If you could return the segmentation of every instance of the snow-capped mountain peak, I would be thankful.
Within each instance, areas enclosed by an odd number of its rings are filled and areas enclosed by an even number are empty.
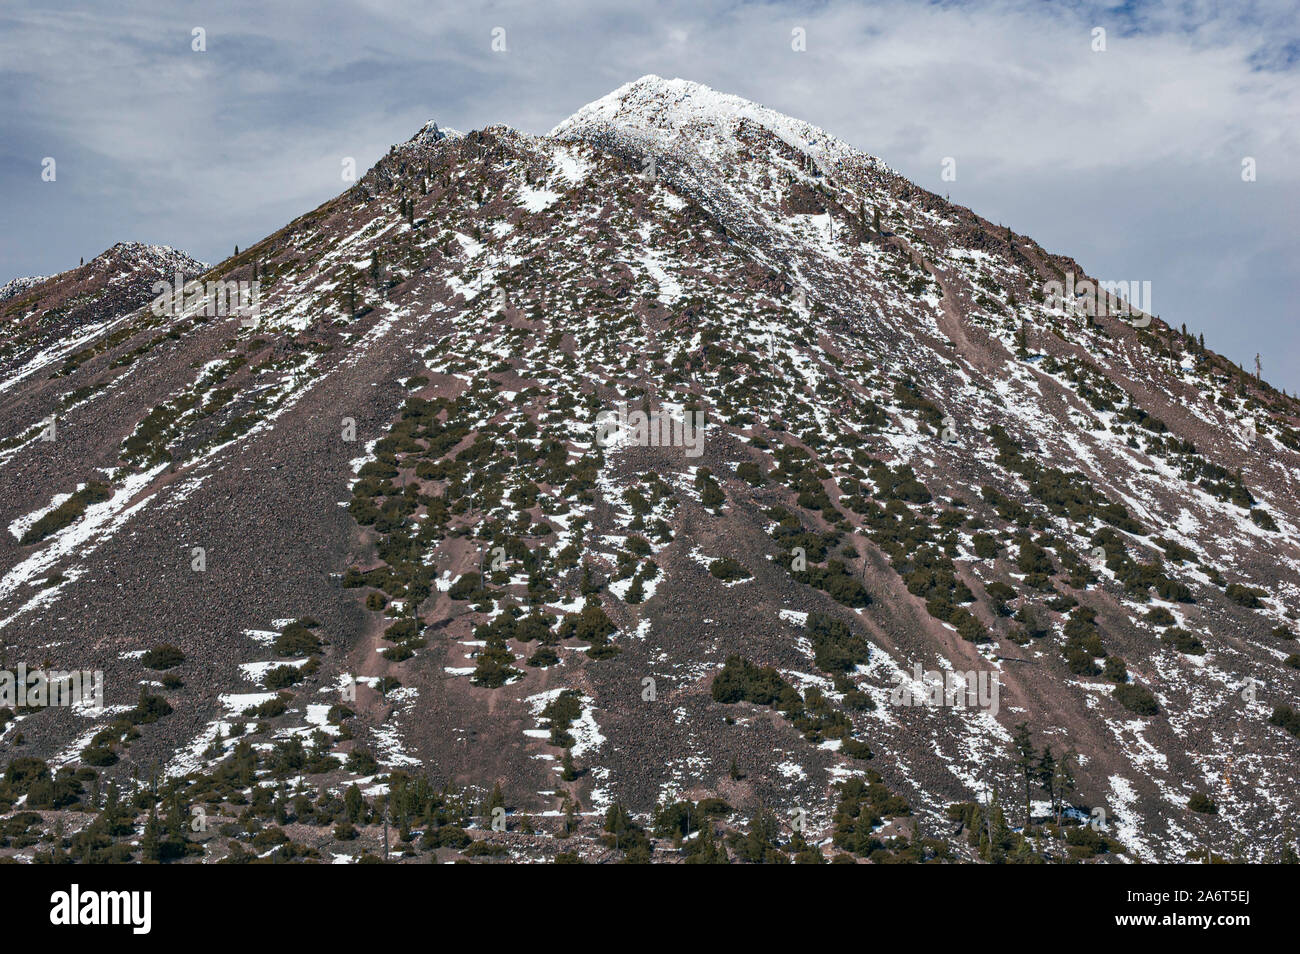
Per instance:
[[[727,155],[744,149],[744,143],[738,135],[747,123],[763,128],[795,150],[808,155],[827,168],[866,162],[883,170],[887,168],[879,160],[839,140],[821,128],[735,95],[722,93],[700,83],[678,78],[666,79],[650,73],[620,87],[580,109],[549,132],[551,138],[563,140],[612,140],[626,144],[663,150],[690,149],[708,157],[720,149]]]

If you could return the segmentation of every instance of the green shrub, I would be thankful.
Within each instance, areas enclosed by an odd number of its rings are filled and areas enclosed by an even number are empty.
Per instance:
[[[793,571],[792,575],[797,581],[822,590],[838,602],[853,608],[865,607],[871,603],[871,598],[867,590],[857,578],[850,574],[842,561],[831,559],[825,568],[811,565],[804,571]]]
[[[819,613],[813,613],[807,618],[806,631],[813,646],[815,665],[824,671],[834,673],[848,672],[860,664],[867,662],[869,654],[869,644],[861,635],[854,633],[846,623],[838,619]]]
[[[1300,738],[1300,712],[1287,704],[1278,704],[1269,719],[1269,723],[1282,728],[1294,736]]]
[[[738,655],[728,656],[722,669],[715,678],[711,688],[713,700],[727,704],[746,701],[759,705],[773,705],[791,707],[799,705],[798,694],[787,684],[773,668],[756,666]]]
[[[1204,655],[1206,651],[1202,643],[1195,635],[1180,627],[1171,627],[1161,634],[1161,638],[1170,642],[1177,651],[1190,655]]]
[[[1172,626],[1177,622],[1175,618],[1169,610],[1163,607],[1155,607],[1148,611],[1145,617],[1147,622],[1159,627],[1165,627]]]
[[[273,718],[283,714],[287,711],[288,703],[292,698],[292,694],[285,692],[281,692],[274,697],[254,706],[247,707],[242,714],[251,718]]]
[[[1188,805],[1188,809],[1195,812],[1206,814],[1218,814],[1219,809],[1214,800],[1208,795],[1202,792],[1197,792],[1189,798]]]
[[[737,465],[736,472],[738,477],[744,480],[752,486],[757,487],[765,483],[766,479],[760,466],[750,461],[746,461]]]
[[[150,724],[173,712],[172,706],[162,697],[151,693],[142,687],[137,704],[134,708],[123,714],[123,719],[133,725]]]
[[[160,671],[173,668],[181,664],[185,658],[184,653],[176,646],[164,643],[145,652],[141,658],[142,664],[147,668]]]
[[[1254,523],[1261,528],[1269,532],[1278,532],[1278,527],[1275,521],[1268,512],[1258,508],[1250,510],[1251,519]]]
[[[1135,683],[1126,683],[1115,686],[1112,694],[1124,707],[1137,714],[1146,716],[1155,715],[1159,710],[1158,703],[1155,697],[1148,689]]]
[[[1253,609],[1262,607],[1261,597],[1267,596],[1267,592],[1261,589],[1251,587],[1236,583],[1231,583],[1225,589],[1225,594],[1229,600],[1239,605]]]
[[[452,600],[467,600],[477,595],[481,590],[482,580],[478,573],[472,572],[465,574],[450,587],[448,594]]]
[[[711,575],[719,580],[730,581],[749,579],[752,575],[749,570],[737,561],[729,557],[723,557],[711,562],[709,569]]]
[[[527,664],[535,668],[546,668],[558,664],[560,659],[555,649],[549,646],[543,645],[527,660]]]
[[[288,665],[282,665],[271,668],[267,671],[263,679],[264,686],[270,690],[277,690],[287,688],[298,683],[303,680],[303,674],[299,667]]]
[[[306,656],[320,651],[321,643],[312,631],[298,622],[293,622],[275,639],[274,649],[277,654],[284,657]]]

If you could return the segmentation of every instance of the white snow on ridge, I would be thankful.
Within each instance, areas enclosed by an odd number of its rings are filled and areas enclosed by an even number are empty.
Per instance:
[[[551,190],[524,185],[520,187],[520,193],[519,204],[529,212],[537,213],[546,209],[560,199],[560,193]]]
[[[36,276],[18,277],[10,280],[0,287],[0,302],[15,297],[33,288],[52,277],[48,275]]]
[[[665,79],[650,73],[619,88],[585,106],[551,130],[548,138],[564,140],[583,138],[583,133],[613,130],[622,135],[648,142],[660,148],[685,143],[704,152],[707,148],[701,140],[728,141],[742,120],[747,120],[768,130],[793,148],[805,151],[831,168],[847,161],[867,162],[883,170],[888,168],[878,159],[847,145],[822,129],[734,95],[722,93],[701,84],[681,79]]]

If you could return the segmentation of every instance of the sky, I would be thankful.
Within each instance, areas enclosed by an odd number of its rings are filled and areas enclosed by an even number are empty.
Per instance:
[[[1300,2],[1075,2],[1068,0],[781,2],[511,2],[466,4],[377,0],[63,2],[59,0],[6,0],[0,8],[0,279],[62,271],[122,240],[171,245],[211,263],[253,243],[346,188],[340,172],[347,156],[362,170],[430,119],[464,131],[499,122],[541,135],[586,103],[645,73],[695,80],[818,125],[918,183],[1073,258],[1100,280],[1151,281],[1153,312],[1204,336],[1208,345],[1252,370],[1258,352],[1267,380],[1300,392],[1300,311],[1293,299],[1300,258]]]

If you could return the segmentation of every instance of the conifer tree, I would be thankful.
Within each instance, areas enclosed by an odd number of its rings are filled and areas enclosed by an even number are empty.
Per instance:
[[[145,826],[141,841],[141,860],[151,862],[159,862],[161,858],[159,826],[155,807],[150,812],[148,820]]]
[[[349,822],[356,823],[362,821],[365,810],[364,800],[357,785],[353,783],[345,792],[344,801],[345,812]]]
[[[1069,797],[1077,787],[1070,764],[1072,756],[1071,752],[1066,752],[1056,764],[1053,779],[1053,788],[1056,799],[1056,816],[1058,827]]]
[[[1047,791],[1051,808],[1054,814],[1057,806],[1055,785],[1056,777],[1056,760],[1050,748],[1044,748],[1036,763],[1036,779],[1040,787]]]
[[[714,834],[712,824],[705,824],[700,828],[698,837],[687,847],[688,855],[685,863],[692,864],[728,864],[729,862],[725,848],[719,842]]]
[[[1026,723],[1022,722],[1015,726],[1013,734],[1013,744],[1016,754],[1015,766],[1022,776],[1024,789],[1026,829],[1030,826],[1031,814],[1031,783],[1035,770],[1035,750],[1032,743],[1032,739]]]

